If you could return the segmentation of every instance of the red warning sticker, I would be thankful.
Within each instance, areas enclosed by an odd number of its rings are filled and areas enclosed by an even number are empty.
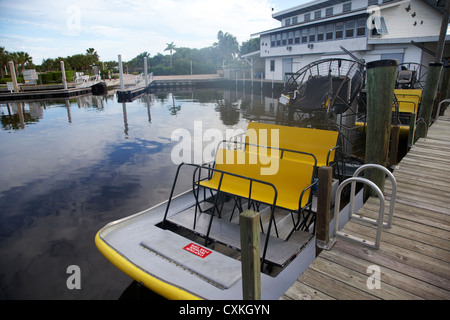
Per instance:
[[[183,249],[188,251],[202,258],[204,258],[213,252],[209,250],[193,243],[190,243],[190,244],[184,247]]]

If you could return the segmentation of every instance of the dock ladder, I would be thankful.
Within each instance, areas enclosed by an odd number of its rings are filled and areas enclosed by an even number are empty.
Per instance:
[[[334,213],[335,221],[334,236],[341,236],[361,243],[372,248],[379,249],[381,234],[383,228],[391,228],[397,187],[396,179],[389,170],[382,166],[375,164],[367,164],[358,168],[355,172],[352,177],[342,182],[338,187],[336,192]],[[339,230],[338,226],[339,224],[340,203],[341,193],[344,187],[349,184],[351,182],[351,189],[349,207],[348,220],[353,219],[372,224],[377,225],[377,229],[375,241],[370,241],[347,233]],[[374,189],[380,201],[379,214],[376,220],[360,215],[354,214],[354,200],[357,182],[359,182],[367,185]],[[386,204],[385,198],[379,187],[371,181],[365,178],[357,177],[361,172],[369,168],[378,169],[384,171],[390,179],[392,183],[392,188],[391,192],[389,213],[387,222],[384,222],[385,202]]]

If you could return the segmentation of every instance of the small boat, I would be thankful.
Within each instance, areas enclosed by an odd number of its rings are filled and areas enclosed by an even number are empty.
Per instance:
[[[299,128],[250,122],[245,137],[221,142],[217,148],[215,161],[207,165],[200,165],[183,163],[179,165],[168,200],[158,205],[120,220],[109,223],[96,234],[95,243],[101,253],[119,269],[154,292],[168,299],[189,299],[238,300],[243,298],[239,213],[248,210],[260,212],[261,299],[278,299],[296,280],[315,258],[315,188],[317,184],[317,165],[333,165],[339,132],[309,128]],[[192,176],[192,189],[174,196],[178,178],[183,172]]]
[[[284,91],[280,99],[280,103],[287,105],[292,109],[304,112],[325,111],[328,113],[342,114],[348,110],[359,93],[364,84],[364,65],[361,61],[337,58],[330,58],[316,61],[307,65],[296,72],[287,74],[288,78]]]
[[[408,142],[411,146],[413,137],[413,132],[410,132],[410,123],[416,123],[421,101],[424,84],[424,80],[423,80],[427,73],[427,68],[421,65],[413,63],[404,63],[399,66],[400,70],[398,72],[394,92],[392,115],[392,125],[400,126],[400,139],[408,139]],[[365,128],[366,124],[364,120],[364,115],[355,124],[360,130]]]

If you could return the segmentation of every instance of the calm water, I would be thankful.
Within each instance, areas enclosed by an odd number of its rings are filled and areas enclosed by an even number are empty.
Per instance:
[[[171,159],[172,149],[180,142],[170,139],[174,130],[182,128],[194,133],[194,121],[201,121],[203,131],[216,127],[224,132],[228,129],[246,129],[249,119],[272,118],[277,114],[277,98],[235,91],[212,89],[146,95],[127,104],[119,103],[114,95],[101,97],[87,96],[64,100],[0,104],[1,127],[0,132],[0,299],[118,299],[132,280],[117,269],[104,258],[95,247],[94,238],[97,231],[110,222],[137,212],[166,200],[169,194],[176,168]],[[72,265],[79,266],[81,273],[81,289],[68,289],[66,282],[70,275],[66,269]],[[188,178],[181,182],[188,188]]]

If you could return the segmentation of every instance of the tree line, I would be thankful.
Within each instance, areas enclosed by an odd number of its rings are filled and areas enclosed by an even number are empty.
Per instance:
[[[234,68],[240,68],[245,66],[239,57],[245,54],[259,50],[260,45],[259,38],[255,38],[242,42],[240,46],[237,40],[231,33],[219,31],[217,35],[217,41],[210,46],[199,49],[183,47],[177,47],[174,42],[168,43],[163,52],[169,52],[169,54],[158,53],[152,57],[149,52],[145,51],[141,53],[129,61],[122,63],[126,72],[144,73],[143,57],[147,57],[148,71],[155,75],[184,74],[202,74],[215,73],[223,66]]]
[[[211,46],[199,49],[183,47],[177,47],[174,42],[168,43],[164,51],[166,54],[158,53],[152,57],[146,50],[129,61],[123,62],[124,71],[130,73],[141,73],[144,71],[143,58],[147,57],[149,72],[153,72],[156,75],[179,74],[201,74],[214,73],[223,66],[234,68],[238,68],[243,67],[239,57],[247,53],[259,50],[259,38],[255,38],[242,42],[240,46],[237,40],[231,33],[219,31],[217,35],[217,42],[214,42]],[[92,71],[92,65],[98,65],[102,71],[102,76],[105,77],[110,73],[118,73],[118,61],[101,61],[97,51],[93,48],[88,48],[84,54],[77,54],[66,57],[50,58],[44,59],[40,65],[35,65],[27,52],[7,52],[4,47],[0,47],[0,72],[1,79],[5,77],[7,68],[9,61],[14,61],[16,67],[16,71],[19,75],[26,69],[35,69],[39,72],[60,71],[60,61],[64,61],[65,69],[88,73]]]

